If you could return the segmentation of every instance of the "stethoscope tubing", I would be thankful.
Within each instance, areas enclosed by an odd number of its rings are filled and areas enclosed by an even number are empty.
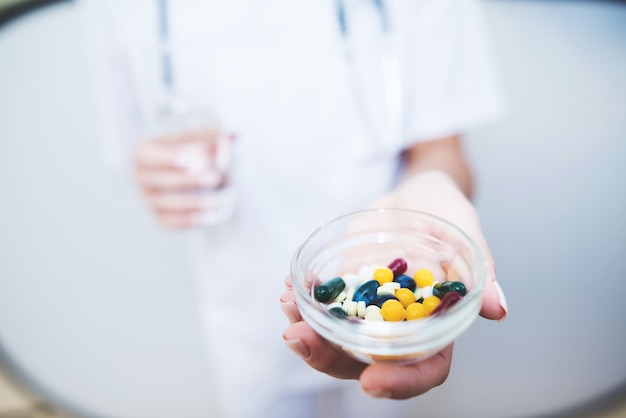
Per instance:
[[[399,57],[393,42],[389,18],[384,0],[371,0],[374,7],[379,17],[383,48],[382,48],[380,61],[385,101],[384,129],[380,135],[376,133],[373,110],[367,107],[364,94],[366,90],[365,84],[361,78],[353,55],[346,4],[344,0],[335,0],[337,19],[343,45],[343,54],[347,65],[352,93],[362,120],[374,141],[386,148],[394,145],[402,139],[404,124],[404,98],[402,77]]]

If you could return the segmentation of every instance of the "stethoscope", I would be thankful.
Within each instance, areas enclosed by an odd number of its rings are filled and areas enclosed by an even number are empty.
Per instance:
[[[382,45],[380,61],[380,67],[382,74],[384,97],[384,114],[382,131],[378,130],[374,121],[378,120],[373,109],[367,105],[366,95],[367,89],[358,68],[354,55],[353,44],[349,24],[348,11],[346,5],[346,0],[335,0],[337,21],[341,36],[343,53],[353,98],[362,122],[375,145],[388,149],[402,139],[404,117],[404,104],[403,89],[399,58],[391,38],[391,25],[384,0],[369,0],[375,9],[379,19]],[[159,33],[162,42],[167,43],[169,36],[168,7],[168,0],[158,0]],[[167,85],[172,85],[172,64],[168,55],[163,53],[161,62],[163,82]]]
[[[367,101],[365,95],[368,89],[363,80],[354,56],[354,50],[348,20],[348,11],[346,5],[346,0],[335,0],[338,25],[342,40],[342,48],[352,92],[360,116],[375,144],[389,150],[402,139],[404,125],[404,106],[403,85],[399,57],[393,43],[391,27],[388,14],[384,0],[371,0],[370,7],[374,7],[379,20],[381,41],[382,47],[380,53],[380,69],[382,74],[384,97],[384,114],[382,131],[378,132],[374,122],[377,118],[373,109],[367,106]]]

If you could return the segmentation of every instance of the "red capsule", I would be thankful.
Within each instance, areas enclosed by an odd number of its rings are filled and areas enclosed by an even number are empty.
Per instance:
[[[449,309],[455,304],[460,301],[463,297],[461,294],[455,291],[451,291],[446,293],[441,300],[440,304],[432,311],[431,316],[437,315],[443,313]]]
[[[407,261],[401,258],[398,258],[394,260],[387,266],[392,270],[394,278],[396,278],[400,276],[406,272],[407,268]]]

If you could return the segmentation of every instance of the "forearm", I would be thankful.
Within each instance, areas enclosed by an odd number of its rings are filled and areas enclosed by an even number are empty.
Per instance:
[[[431,141],[419,142],[406,150],[402,155],[404,168],[401,179],[406,179],[420,172],[430,170],[439,170],[445,172],[452,178],[459,188],[468,198],[472,199],[474,187],[473,173],[463,150],[461,140],[459,136],[452,136]]]

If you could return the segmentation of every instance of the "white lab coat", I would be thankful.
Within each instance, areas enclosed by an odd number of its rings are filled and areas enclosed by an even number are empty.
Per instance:
[[[294,249],[318,224],[351,210],[360,209],[392,186],[397,171],[398,153],[413,142],[463,132],[497,118],[503,107],[479,3],[473,0],[390,0],[386,1],[395,55],[399,59],[403,93],[400,135],[386,138],[385,96],[380,70],[382,49],[380,21],[371,1],[346,0],[350,46],[358,61],[355,67],[346,64],[334,1],[246,0],[170,0],[170,34],[175,39],[208,39],[213,83],[222,123],[237,133],[232,179],[239,197],[234,217],[224,225],[190,232],[190,252],[205,329],[208,358],[215,373],[216,391],[224,416],[252,418],[380,416],[375,408],[383,408],[387,416],[398,416],[404,403],[393,401],[376,401],[360,394],[357,382],[340,382],[311,369],[284,346],[281,336],[287,322],[277,303]],[[156,0],[83,0],[99,104],[105,154],[115,164],[127,164],[135,141],[147,135],[124,53],[157,36]],[[356,67],[364,79],[356,85],[369,113],[364,117],[355,101],[349,70]],[[352,401],[341,401],[348,392]]]

